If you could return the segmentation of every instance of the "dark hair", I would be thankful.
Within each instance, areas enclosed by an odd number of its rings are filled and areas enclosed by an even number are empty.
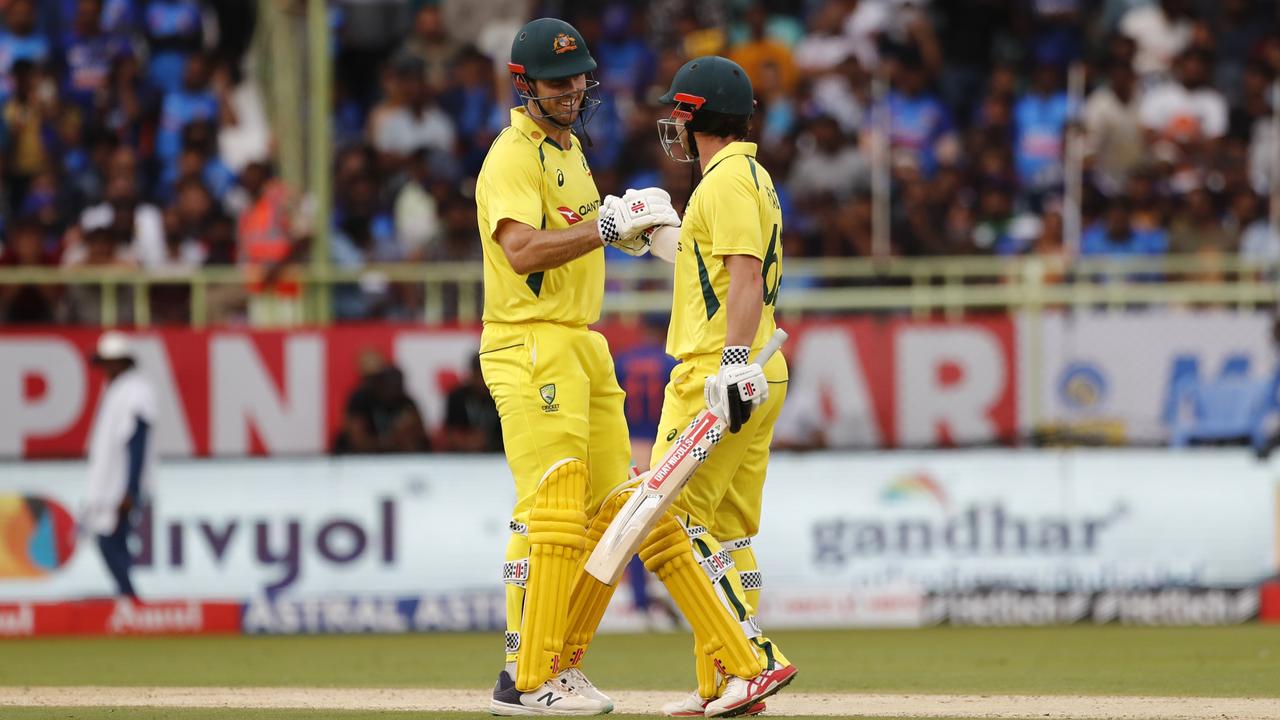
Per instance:
[[[750,129],[750,116],[726,114],[707,110],[702,110],[695,113],[693,119],[685,125],[691,131],[720,137],[741,138],[746,138]]]

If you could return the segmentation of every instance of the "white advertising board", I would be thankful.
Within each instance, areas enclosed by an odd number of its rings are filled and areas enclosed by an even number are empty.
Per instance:
[[[916,625],[930,617],[925,597],[997,587],[1037,593],[1092,593],[1135,587],[1245,587],[1276,574],[1276,471],[1240,450],[1189,451],[1010,451],[777,454],[771,464],[761,533],[754,542],[766,583],[760,617],[769,626]],[[144,598],[272,599],[300,603],[298,612],[333,596],[436,597],[423,611],[448,617],[450,597],[465,597],[488,618],[500,611],[500,572],[514,497],[506,463],[499,457],[424,456],[395,459],[187,461],[163,464],[154,503],[135,545],[135,583]],[[81,536],[63,564],[20,576],[23,542],[0,549],[0,602],[65,599],[107,595],[112,587],[92,539]],[[0,467],[0,536],[15,538],[13,506],[38,497],[75,515],[84,487],[82,463],[20,463]],[[609,627],[643,627],[629,607],[629,593],[621,592]]]
[[[1270,377],[1277,363],[1271,332],[1272,316],[1264,312],[1199,311],[1195,312],[1139,311],[1114,313],[1045,314],[1039,327],[1039,376],[1028,366],[1037,361],[1029,320],[1019,323],[1021,375],[1024,401],[1034,393],[1039,398],[1039,423],[1062,426],[1114,426],[1114,439],[1134,443],[1164,443],[1170,436],[1169,404],[1175,378],[1180,375],[1206,381],[1215,379],[1225,372],[1238,372],[1254,378]],[[1024,423],[1032,421],[1026,407],[1022,413]]]

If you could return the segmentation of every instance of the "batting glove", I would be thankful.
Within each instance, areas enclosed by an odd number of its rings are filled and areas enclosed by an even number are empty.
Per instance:
[[[622,198],[610,195],[603,200],[600,209],[598,223],[599,233],[603,242],[636,257],[649,251],[649,239],[642,233],[646,229],[660,225],[680,226],[680,220],[670,201],[669,193],[659,188],[645,188],[640,190],[628,189]]]
[[[730,432],[737,433],[748,420],[753,410],[767,399],[769,390],[762,367],[755,363],[747,364],[750,350],[747,346],[728,346],[723,349],[721,366],[718,374],[707,377],[704,387],[704,397],[708,407],[713,413],[727,422]]]

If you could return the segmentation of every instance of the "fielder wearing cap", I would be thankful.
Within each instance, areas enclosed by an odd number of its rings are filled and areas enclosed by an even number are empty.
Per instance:
[[[134,519],[150,494],[157,454],[154,434],[157,412],[155,395],[151,385],[136,367],[133,346],[125,335],[116,331],[108,331],[100,337],[90,362],[107,376],[107,385],[99,404],[90,433],[88,460],[88,482],[85,513],[81,521],[83,527],[97,536],[100,552],[121,596],[137,597],[129,576],[131,558],[127,545],[127,538]]]

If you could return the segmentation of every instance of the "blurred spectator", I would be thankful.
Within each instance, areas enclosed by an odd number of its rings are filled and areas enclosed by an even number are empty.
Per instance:
[[[1128,175],[1145,157],[1145,140],[1140,113],[1141,97],[1133,70],[1128,64],[1114,63],[1109,67],[1107,83],[1098,87],[1090,93],[1083,109],[1083,120],[1086,132],[1087,156],[1095,172],[1095,179],[1101,191],[1110,196],[1117,194],[1125,184]]]
[[[473,198],[467,198],[456,192],[443,197],[443,231],[439,240],[426,248],[425,257],[426,262],[474,262],[482,259],[481,242],[475,220],[476,207]],[[443,316],[451,319],[458,318],[462,300],[459,284],[451,283],[444,286],[441,296]],[[482,296],[477,286],[473,298],[476,304],[471,310],[474,316],[478,316],[481,305]]]
[[[1136,42],[1134,68],[1144,82],[1158,81],[1168,74],[1175,58],[1179,56],[1191,41],[1193,19],[1190,13],[1188,0],[1160,0],[1156,2],[1147,2],[1134,5],[1120,18],[1119,31]]]
[[[856,147],[846,142],[837,123],[830,117],[820,116],[809,122],[807,131],[798,141],[798,155],[791,172],[787,184],[797,200],[803,200],[824,193],[838,197],[869,188],[870,178],[870,168],[865,157]]]
[[[426,255],[430,247],[438,241],[443,229],[438,204],[431,192],[431,172],[429,166],[429,153],[425,148],[415,151],[408,164],[408,178],[396,194],[393,207],[395,234],[402,255],[406,260],[421,261]]]
[[[73,21],[62,42],[64,71],[62,82],[66,98],[86,111],[92,110],[104,93],[108,91],[111,68],[118,58],[131,52],[128,40],[125,36],[102,31],[102,22],[104,13],[103,0],[78,0]]]
[[[176,170],[171,166],[176,165],[182,146],[182,133],[188,125],[197,122],[236,124],[228,101],[229,81],[225,69],[221,69],[214,75],[208,58],[199,54],[192,54],[187,59],[181,89],[170,91],[163,100],[156,146],[156,154],[167,176],[175,176]],[[211,78],[216,78],[217,82],[211,85]]]
[[[1052,65],[1041,64],[1034,70],[1032,87],[1017,102],[1014,108],[1015,133],[1014,156],[1016,169],[1024,190],[1034,193],[1042,192],[1060,184],[1062,179],[1062,158],[1063,136],[1068,114],[1066,93],[1061,88],[1060,71]]]
[[[976,250],[1001,255],[1019,255],[1029,251],[1040,232],[1041,226],[1039,219],[1032,216],[1015,213],[1012,197],[1008,189],[995,185],[982,189],[978,209],[978,221],[973,233],[973,245]]]
[[[642,471],[650,468],[651,451],[659,432],[665,432],[669,429],[659,427],[665,388],[676,361],[665,353],[665,340],[669,317],[665,315],[647,315],[640,321],[641,339],[635,346],[615,357],[615,368],[619,385],[626,393],[624,412],[631,437],[633,463]]]
[[[203,17],[199,0],[148,0],[145,7],[143,27],[151,53],[147,66],[148,77],[151,83],[163,93],[175,93],[181,91],[185,82],[184,75],[189,75],[188,59],[199,54],[203,45]]]
[[[845,36],[843,29],[843,18],[848,4],[840,0],[827,0],[809,15],[808,31],[796,46],[793,57],[799,71],[814,74],[820,74],[833,69],[855,54],[854,41]]]
[[[23,59],[15,63],[12,71],[13,92],[3,104],[3,111],[0,115],[8,140],[0,164],[4,169],[4,180],[9,192],[9,208],[21,209],[29,186],[34,177],[50,167],[50,148],[55,136],[53,120],[57,113],[53,99],[38,91],[41,80],[36,67],[31,61]]]
[[[730,49],[729,57],[740,65],[752,79],[764,77],[766,71],[777,73],[777,86],[782,93],[789,94],[793,91],[796,80],[796,72],[790,49],[787,45],[766,35],[766,25],[768,17],[764,4],[756,1],[746,10],[746,20],[750,33],[750,39]]]
[[[1177,199],[1176,206],[1178,210],[1170,223],[1169,240],[1169,251],[1176,254],[1219,255],[1236,251],[1235,238],[1230,235],[1220,219],[1209,191],[1202,187],[1191,190]]]
[[[409,58],[398,60],[391,75],[389,86],[390,94],[383,104],[375,108],[370,118],[370,142],[384,156],[383,169],[398,171],[406,158],[419,149],[427,149],[448,154],[454,151],[456,135],[452,120],[436,105],[434,94],[425,81],[420,60]]]
[[[446,415],[439,437],[439,450],[447,452],[501,452],[503,448],[503,438],[496,405],[482,376],[479,354],[472,357],[469,374],[448,393],[446,400]]]
[[[162,212],[157,207],[142,200],[138,186],[140,172],[136,155],[130,148],[119,148],[112,155],[108,163],[104,202],[86,209],[81,217],[81,224],[87,226],[111,226],[125,243],[128,258],[145,269],[160,267],[165,263],[166,245]],[[77,248],[69,247],[64,262],[77,260]]]
[[[3,283],[0,287],[0,323],[11,325],[28,324],[52,324],[55,320],[56,303],[62,291],[60,286],[53,284],[8,285]],[[0,244],[0,267],[56,267],[56,259],[43,249],[41,226],[32,219],[16,222],[9,230],[7,242]]]
[[[455,125],[461,153],[462,169],[471,176],[478,174],[484,156],[500,128],[504,126],[506,120],[500,116],[506,112],[506,108],[500,108],[494,97],[494,79],[490,60],[471,47],[460,52],[453,68],[453,84],[441,95],[441,105],[446,109]],[[423,146],[414,151],[430,150],[434,169],[451,177],[458,171],[451,156],[451,148],[440,149]]]
[[[653,81],[657,64],[654,51],[646,41],[647,20],[645,12],[638,6],[630,7],[625,3],[614,2],[607,7],[601,20],[602,36],[598,43],[588,43],[599,64],[597,75],[604,89],[619,103],[624,105],[623,115],[629,115],[633,105],[644,100],[643,94]]]
[[[109,223],[87,224],[84,228],[83,252],[77,254],[77,258],[68,264],[64,255],[64,264],[70,269],[80,268],[130,270],[135,268],[134,264],[123,258],[128,254],[121,241],[120,231]],[[104,322],[103,287],[96,284],[71,284],[66,289],[66,322],[71,324],[100,325]],[[129,288],[117,284],[114,291],[116,310],[116,324],[131,325],[133,317],[132,296]]]
[[[0,2],[0,10],[3,10],[4,28],[0,30],[0,101],[5,100],[14,91],[17,80],[17,64],[24,61],[34,68],[39,68],[49,62],[51,55],[50,43],[46,37],[38,33],[35,0],[9,0],[6,6]]]
[[[1235,246],[1239,248],[1240,257],[1247,262],[1274,265],[1280,262],[1280,234],[1270,223],[1265,213],[1265,208],[1260,197],[1249,189],[1239,191],[1231,200],[1229,228],[1236,234]]]
[[[1110,204],[1103,219],[1095,222],[1084,231],[1081,242],[1081,255],[1086,257],[1097,256],[1162,256],[1168,251],[1168,238],[1165,231],[1160,229],[1145,230],[1134,227],[1127,203],[1122,200],[1114,200]]]
[[[929,0],[859,0],[844,24],[845,35],[851,38],[854,52],[862,65],[870,69],[876,68],[884,57],[900,59],[907,57],[918,57],[929,75],[935,77],[942,66],[941,49],[926,10]]]
[[[284,182],[272,176],[270,167],[263,163],[250,163],[241,174],[240,183],[248,198],[248,208],[239,216],[237,257],[249,278],[249,318],[255,326],[287,326],[300,323],[302,313],[300,289],[293,272],[307,249],[305,242],[293,235],[288,194]]]
[[[930,177],[941,162],[952,162],[959,151],[949,111],[937,95],[930,90],[928,76],[924,67],[918,58],[906,58],[898,66],[894,85],[888,94],[886,111],[889,115],[890,145],[894,150],[909,153],[925,177]]]
[[[341,428],[334,442],[334,454],[408,453],[429,451],[430,447],[421,415],[416,404],[405,391],[402,371],[384,361],[384,366],[364,375],[359,385],[349,397]]]
[[[432,90],[438,92],[449,84],[450,73],[461,47],[445,30],[443,15],[439,6],[432,4],[424,4],[415,13],[411,33],[405,39],[400,49],[400,56],[415,58],[423,71],[423,77]]]
[[[402,259],[401,249],[396,240],[392,218],[379,205],[373,173],[363,172],[351,176],[338,185],[334,214],[335,223],[331,238],[330,259],[336,267],[347,269],[360,268],[369,263],[394,262]],[[365,274],[359,285],[341,284],[334,287],[334,310],[336,318],[348,320],[389,316],[393,311],[390,287],[380,274]]]
[[[1179,57],[1177,65],[1177,79],[1160,84],[1146,92],[1140,104],[1141,118],[1151,137],[1157,158],[1172,163],[1181,163],[1204,156],[1207,145],[1226,134],[1228,126],[1228,113],[1225,101],[1220,93],[1208,85],[1210,59],[1204,52],[1192,50]]]

